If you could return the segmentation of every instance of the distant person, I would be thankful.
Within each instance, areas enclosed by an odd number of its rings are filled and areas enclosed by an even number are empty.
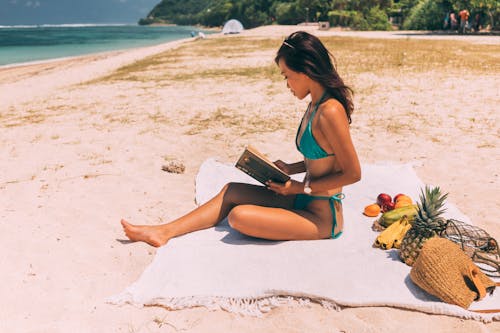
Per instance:
[[[443,29],[446,30],[450,27],[450,12],[448,12],[445,16],[443,23]]]
[[[460,22],[460,33],[465,33],[467,28],[469,28],[469,24],[468,20],[470,16],[470,14],[468,10],[466,9],[464,9],[459,12]]]
[[[276,166],[288,174],[306,173],[303,182],[291,179],[285,183],[274,182],[270,180],[263,186],[244,183],[228,183],[212,199],[188,213],[168,223],[159,225],[133,225],[124,220],[120,220],[126,235],[131,241],[142,241],[156,247],[166,244],[172,238],[199,230],[213,227],[227,217],[229,226],[245,235],[270,240],[305,240],[337,238],[341,235],[344,225],[341,201],[343,197],[342,188],[360,180],[361,168],[350,133],[351,114],[353,110],[352,90],[346,86],[336,70],[331,53],[327,50],[319,38],[306,32],[300,31],[292,34],[283,41],[274,59],[284,78],[287,87],[295,97],[301,100],[309,96],[310,101],[297,131],[295,143],[298,150],[303,156],[302,160],[292,163],[287,163],[280,160],[274,162]]]
[[[458,26],[458,23],[455,12],[452,11],[450,14],[450,29],[453,30],[457,30]]]
[[[480,14],[478,13],[476,13],[474,17],[474,19],[473,28],[475,32],[479,32],[480,28],[481,28],[480,21]]]

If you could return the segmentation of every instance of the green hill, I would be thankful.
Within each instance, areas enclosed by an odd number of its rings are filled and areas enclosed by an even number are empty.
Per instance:
[[[301,22],[329,21],[331,26],[344,26],[362,30],[388,30],[398,25],[406,29],[439,30],[444,28],[445,17],[451,12],[457,13],[464,8],[468,9],[471,15],[469,20],[472,27],[484,28],[488,26],[493,29],[497,28],[500,21],[500,0],[470,0],[466,2],[459,0],[340,0],[333,1],[323,0],[171,0],[163,0],[150,11],[146,18],[140,19],[139,24],[144,25],[159,23],[185,25],[201,25],[211,27],[221,26],[229,19],[238,19],[247,28],[276,23],[281,24],[297,24]]]

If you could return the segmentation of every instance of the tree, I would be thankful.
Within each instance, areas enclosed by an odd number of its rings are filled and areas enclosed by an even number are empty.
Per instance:
[[[472,0],[469,2],[471,7],[471,12],[485,13],[489,19],[489,23],[492,29],[496,29],[500,28],[499,26],[500,16],[500,4],[498,0]]]
[[[221,26],[225,22],[230,19],[230,14],[233,8],[233,5],[231,1],[223,0],[217,1],[212,1],[210,5],[199,14],[198,23],[208,26]]]
[[[449,11],[444,4],[443,6],[443,1],[435,0],[421,0],[416,6],[411,9],[409,14],[403,24],[403,28],[411,30],[437,30],[442,28],[442,24],[444,15]]]
[[[400,0],[396,5],[395,3],[394,7],[399,9],[401,16],[401,23],[404,24],[412,9],[418,4],[420,0]]]
[[[330,9],[330,1],[324,0],[296,0],[296,10],[297,14],[303,18],[301,21],[307,21],[309,22],[321,20],[326,20],[328,16],[328,12]]]
[[[381,7],[375,6],[370,9],[366,15],[366,20],[370,31],[371,30],[390,30],[391,28],[386,11],[385,11],[379,8]]]
[[[387,30],[391,29],[387,13],[391,8],[393,4],[392,0],[340,0],[332,3],[331,10],[328,15],[331,25],[336,25],[347,26],[361,30]]]
[[[272,16],[278,24],[286,24],[284,25],[296,24],[300,22],[299,16],[296,10],[296,4],[293,2],[275,2],[270,9],[271,18]]]

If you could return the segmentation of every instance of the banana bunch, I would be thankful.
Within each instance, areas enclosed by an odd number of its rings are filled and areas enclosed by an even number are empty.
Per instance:
[[[379,247],[384,250],[395,248],[399,248],[404,237],[406,233],[412,226],[409,221],[406,215],[399,220],[393,223],[378,235],[374,243],[374,247]]]

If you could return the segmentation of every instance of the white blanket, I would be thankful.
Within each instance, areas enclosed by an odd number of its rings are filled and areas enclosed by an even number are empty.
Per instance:
[[[370,229],[374,219],[362,215],[364,206],[374,202],[378,193],[385,192],[391,194],[406,193],[416,200],[423,185],[410,165],[362,165],[362,181],[344,188],[346,197],[343,202],[345,221],[344,233],[340,238],[333,240],[276,242],[250,238],[230,229],[225,221],[213,228],[197,232],[173,239],[158,250],[155,259],[138,280],[122,293],[111,298],[110,302],[118,304],[128,303],[138,305],[161,305],[174,309],[197,306],[203,306],[247,314],[258,315],[284,303],[304,304],[312,300],[334,308],[338,306],[388,306],[475,319],[487,322],[500,319],[500,314],[480,314],[441,302],[418,288],[409,278],[410,267],[400,261],[396,250],[385,251],[371,247],[377,234]],[[254,182],[253,180],[232,166],[209,159],[201,166],[196,179],[196,200],[199,205],[211,198],[228,181]],[[500,290],[480,302],[475,302],[471,308],[485,309],[500,308]],[[471,223],[454,205],[447,203],[447,216]]]

